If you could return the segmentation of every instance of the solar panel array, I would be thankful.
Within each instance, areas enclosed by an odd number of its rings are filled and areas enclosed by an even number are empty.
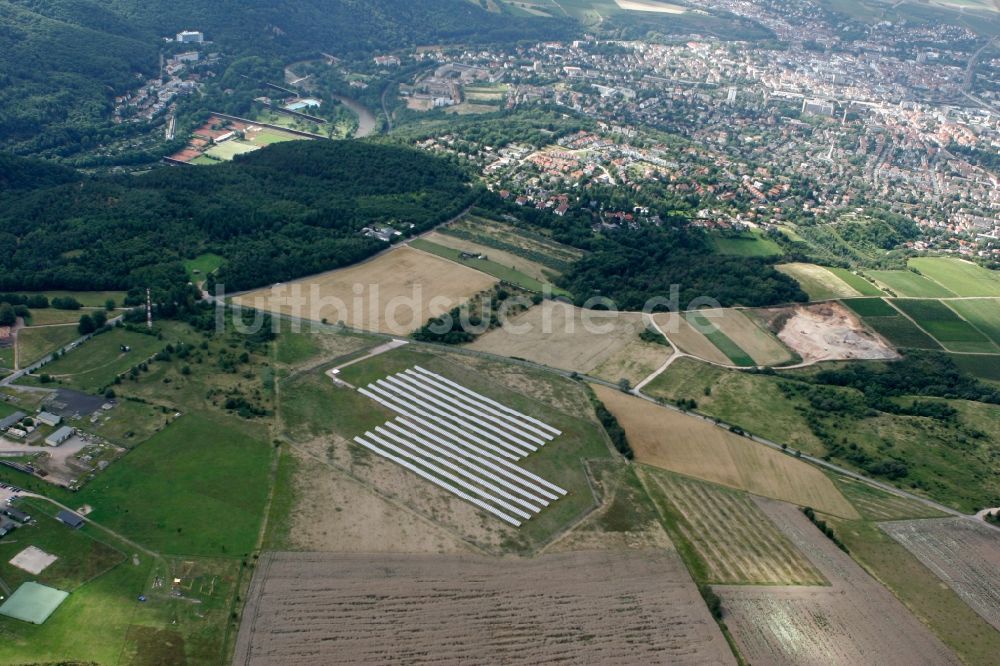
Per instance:
[[[559,430],[419,366],[359,388],[360,393],[400,415],[353,440],[359,445],[404,467],[460,498],[515,526],[519,526],[566,493],[564,489],[514,464],[560,435]]]

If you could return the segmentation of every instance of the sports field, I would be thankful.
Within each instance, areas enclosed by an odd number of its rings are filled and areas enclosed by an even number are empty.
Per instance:
[[[255,151],[259,149],[259,146],[249,144],[240,142],[234,139],[218,144],[207,150],[205,154],[219,159],[223,161],[230,161],[237,155]]]
[[[497,279],[482,272],[440,257],[408,247],[397,247],[368,261],[349,267],[252,292],[232,299],[238,304],[264,311],[277,312],[314,321],[343,322],[351,327],[405,336],[431,319],[460,305],[479,292],[489,289],[497,283]]]
[[[553,367],[592,375],[614,382],[624,378],[635,383],[649,375],[665,362],[671,351],[670,347],[641,340],[639,336],[645,326],[644,317],[641,313],[610,313],[583,310],[569,304],[547,300],[509,320],[508,324],[478,337],[469,347],[476,350],[525,359]]]
[[[955,297],[955,293],[936,282],[928,278],[909,271],[896,270],[890,271],[873,271],[867,273],[876,281],[892,291],[895,295],[903,297],[927,298]]]
[[[68,595],[68,593],[33,582],[25,582],[0,607],[0,614],[37,625],[43,624],[54,611],[61,605]]]
[[[1000,349],[989,340],[985,335],[959,316],[941,301],[933,300],[899,299],[893,303],[913,319],[918,325],[929,333],[948,350],[957,352],[998,353]]]
[[[682,414],[610,388],[594,385],[594,391],[623,427],[638,461],[658,467],[733,488],[814,508],[831,514],[852,518],[858,517],[857,512],[822,472],[804,462],[736,435],[698,418]]]
[[[667,512],[684,538],[696,551],[705,572],[698,579],[713,584],[823,585],[826,581],[815,568],[775,527],[745,493],[652,468],[640,467],[645,483],[661,510]]]
[[[962,259],[935,257],[912,258],[908,265],[917,269],[920,273],[958,295],[964,297],[1000,297],[1000,273],[989,270],[979,265]]]
[[[794,278],[813,301],[863,296],[863,293],[856,289],[826,268],[815,264],[797,263],[789,263],[775,266],[778,270]]]

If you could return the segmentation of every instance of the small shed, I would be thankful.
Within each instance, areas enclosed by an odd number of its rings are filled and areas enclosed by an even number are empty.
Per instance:
[[[45,439],[46,446],[59,446],[74,435],[76,431],[73,427],[63,426],[54,432]]]
[[[45,411],[37,413],[36,420],[45,425],[54,427],[60,425],[62,418],[61,416]]]
[[[61,510],[57,515],[57,519],[72,529],[78,529],[84,525],[84,519],[74,512],[66,510]]]

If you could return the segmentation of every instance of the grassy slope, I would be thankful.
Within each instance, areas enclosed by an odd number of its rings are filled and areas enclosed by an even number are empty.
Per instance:
[[[879,296],[882,292],[879,288],[864,278],[856,274],[849,270],[837,267],[828,267],[827,269],[842,280],[865,296]]]
[[[18,356],[19,366],[25,367],[62,347],[80,337],[75,325],[69,325],[21,329],[17,334]]]
[[[870,276],[893,291],[896,295],[904,297],[928,298],[955,297],[954,293],[937,283],[925,277],[909,271],[869,271]]]
[[[961,318],[941,301],[927,300],[898,299],[893,304],[907,314],[950,351],[967,352],[994,353],[1000,351],[985,335]]]
[[[977,265],[960,259],[933,257],[912,258],[908,264],[930,279],[942,285],[959,296],[989,296],[996,297],[1000,296],[1000,274]]]

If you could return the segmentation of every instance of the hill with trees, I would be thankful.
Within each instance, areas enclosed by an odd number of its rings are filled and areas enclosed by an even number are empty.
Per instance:
[[[160,50],[171,48],[162,39],[184,29],[202,30],[227,60],[250,56],[276,58],[284,62],[325,53],[351,57],[422,44],[503,42],[567,37],[575,27],[573,21],[557,19],[536,20],[493,14],[465,0],[294,0],[278,3],[262,0],[221,0],[209,3],[179,0],[0,0],[0,148],[23,155],[60,155],[83,146],[102,145],[115,138],[129,137],[134,128],[128,123],[113,125],[109,120],[114,100],[158,73]]]
[[[463,171],[444,160],[406,148],[358,142],[301,141],[278,144],[217,166],[161,169],[142,176],[86,176],[75,173],[71,182],[65,182],[66,171],[56,170],[32,189],[4,187],[26,168],[45,173],[46,166],[25,159],[0,159],[0,291],[28,291],[50,289],[124,289],[149,286],[167,287],[187,282],[182,260],[209,251],[223,256],[227,263],[217,278],[230,290],[242,290],[332,269],[359,261],[382,249],[386,243],[363,236],[360,230],[367,225],[405,221],[399,228],[418,232],[454,216],[478,195]]]

